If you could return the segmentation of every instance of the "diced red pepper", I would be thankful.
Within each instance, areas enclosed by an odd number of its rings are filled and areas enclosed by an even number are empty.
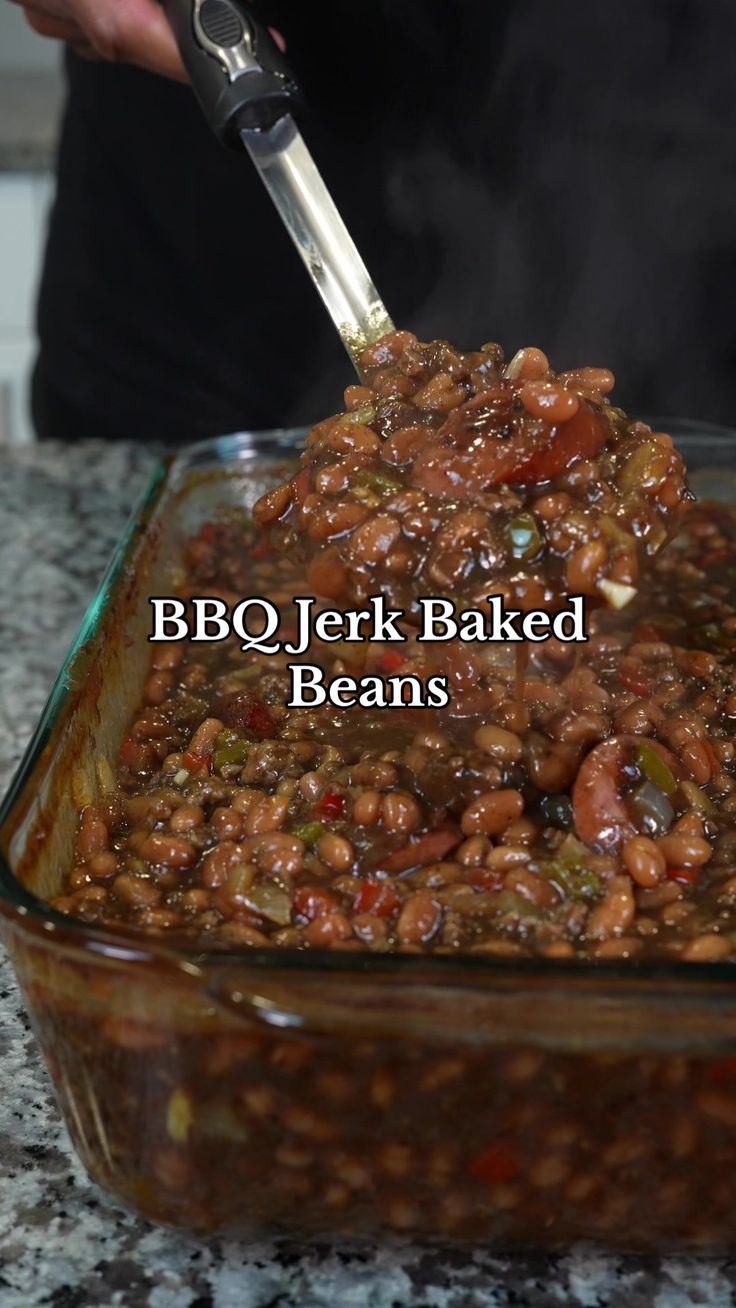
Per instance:
[[[489,1148],[472,1163],[469,1169],[470,1174],[493,1185],[505,1184],[512,1180],[518,1173],[519,1165],[515,1156],[510,1149],[502,1145],[494,1145]]]
[[[382,654],[379,660],[379,669],[383,672],[390,675],[395,672],[406,663],[406,657],[397,650],[389,649]]]
[[[327,791],[321,798],[315,808],[315,815],[321,819],[332,820],[336,820],[342,817],[345,809],[345,798],[335,792]]]
[[[399,906],[401,902],[387,881],[369,877],[362,884],[354,902],[355,913],[367,913],[380,917],[390,916]]]
[[[262,739],[275,735],[276,725],[275,720],[260,695],[251,690],[244,690],[231,698],[222,710],[222,717],[227,726],[249,732]]]
[[[301,917],[311,922],[335,910],[338,906],[338,899],[333,893],[318,886],[303,885],[297,888],[293,899],[295,912]]]
[[[269,556],[272,552],[272,546],[264,534],[253,547],[250,552],[251,558],[257,562]]]
[[[211,752],[201,756],[194,754],[190,751],[186,751],[182,757],[182,765],[188,772],[198,772],[205,769],[211,775],[213,771],[213,756]]]
[[[209,543],[214,542],[217,536],[217,526],[211,522],[204,522],[201,527],[199,534],[201,539]]]
[[[700,869],[693,867],[685,868],[668,868],[666,875],[668,879],[687,886],[694,886],[698,883]]]
[[[625,658],[621,660],[618,672],[619,680],[624,688],[641,697],[648,697],[653,693],[654,685],[651,676],[647,676],[645,668],[635,659]]]

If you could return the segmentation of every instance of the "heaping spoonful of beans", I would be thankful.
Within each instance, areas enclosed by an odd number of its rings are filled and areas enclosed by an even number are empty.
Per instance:
[[[442,340],[424,344],[408,331],[390,333],[360,354],[361,384],[346,388],[345,411],[317,424],[308,435],[300,473],[260,499],[254,512],[276,546],[299,552],[309,560],[309,581],[319,595],[359,603],[379,592],[406,612],[423,595],[445,596],[472,606],[492,592],[523,608],[551,608],[570,595],[619,609],[633,598],[642,564],[658,552],[674,531],[680,506],[688,497],[683,463],[670,437],[629,418],[609,401],[615,378],[606,368],[590,367],[555,374],[541,349],[523,348],[507,363],[499,345],[489,344],[474,352],[460,352]]]
[[[474,603],[492,589],[528,609],[554,606],[562,596],[582,594],[597,603],[620,609],[634,596],[641,563],[656,553],[672,533],[680,504],[687,496],[683,465],[670,440],[610,405],[613,374],[599,367],[554,374],[540,349],[522,349],[507,364],[497,344],[462,353],[441,340],[422,345],[412,333],[396,330],[293,120],[299,92],[281,50],[242,0],[164,0],[202,110],[223,144],[248,151],[358,370],[360,383],[346,389],[346,411],[316,425],[309,435],[301,473],[260,500],[255,515],[284,548],[297,549],[308,559],[311,585],[324,598],[361,601],[378,589],[408,613],[423,592]]]

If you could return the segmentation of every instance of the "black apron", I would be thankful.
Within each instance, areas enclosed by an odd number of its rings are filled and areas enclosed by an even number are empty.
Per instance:
[[[604,363],[619,375],[618,400],[632,411],[736,422],[736,105],[732,73],[736,51],[736,7],[731,0],[623,0],[601,6],[578,0],[371,0],[319,0],[319,41],[315,40],[315,5],[291,1],[261,6],[283,33],[309,106],[304,133],[397,324],[468,347],[499,339],[509,353],[524,344],[540,345],[558,368]],[[132,69],[89,64],[68,56],[69,93],[59,154],[59,180],[39,301],[40,354],[34,386],[34,411],[41,435],[125,437],[183,442],[226,431],[308,421],[336,409],[351,371],[320,302],[246,158],[224,151],[210,135],[188,89]]]

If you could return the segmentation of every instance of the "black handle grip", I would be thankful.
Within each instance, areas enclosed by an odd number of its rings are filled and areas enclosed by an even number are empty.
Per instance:
[[[283,56],[267,29],[257,22],[244,0],[162,0],[196,96],[211,127],[223,144],[232,147],[240,147],[239,132],[244,129],[267,130],[298,105],[298,88]]]

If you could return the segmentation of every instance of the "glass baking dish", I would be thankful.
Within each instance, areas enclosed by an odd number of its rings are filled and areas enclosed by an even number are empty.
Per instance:
[[[139,702],[148,659],[149,594],[163,594],[185,537],[220,505],[253,503],[293,454],[302,433],[287,431],[224,438],[196,447],[159,467],[92,603],[0,814],[0,924],[71,1135],[89,1174],[114,1197],[151,1220],[192,1231],[258,1236],[377,1235],[387,1231],[497,1246],[558,1247],[587,1238],[621,1249],[722,1248],[736,1238],[736,971],[729,965],[527,962],[466,957],[243,950],[198,955],[173,948],[163,940],[101,929],[58,915],[47,906],[70,862],[79,803],[93,801],[106,781],[100,758],[113,762],[133,707]],[[678,442],[692,466],[716,469],[707,493],[736,494],[734,436],[677,424]]]

